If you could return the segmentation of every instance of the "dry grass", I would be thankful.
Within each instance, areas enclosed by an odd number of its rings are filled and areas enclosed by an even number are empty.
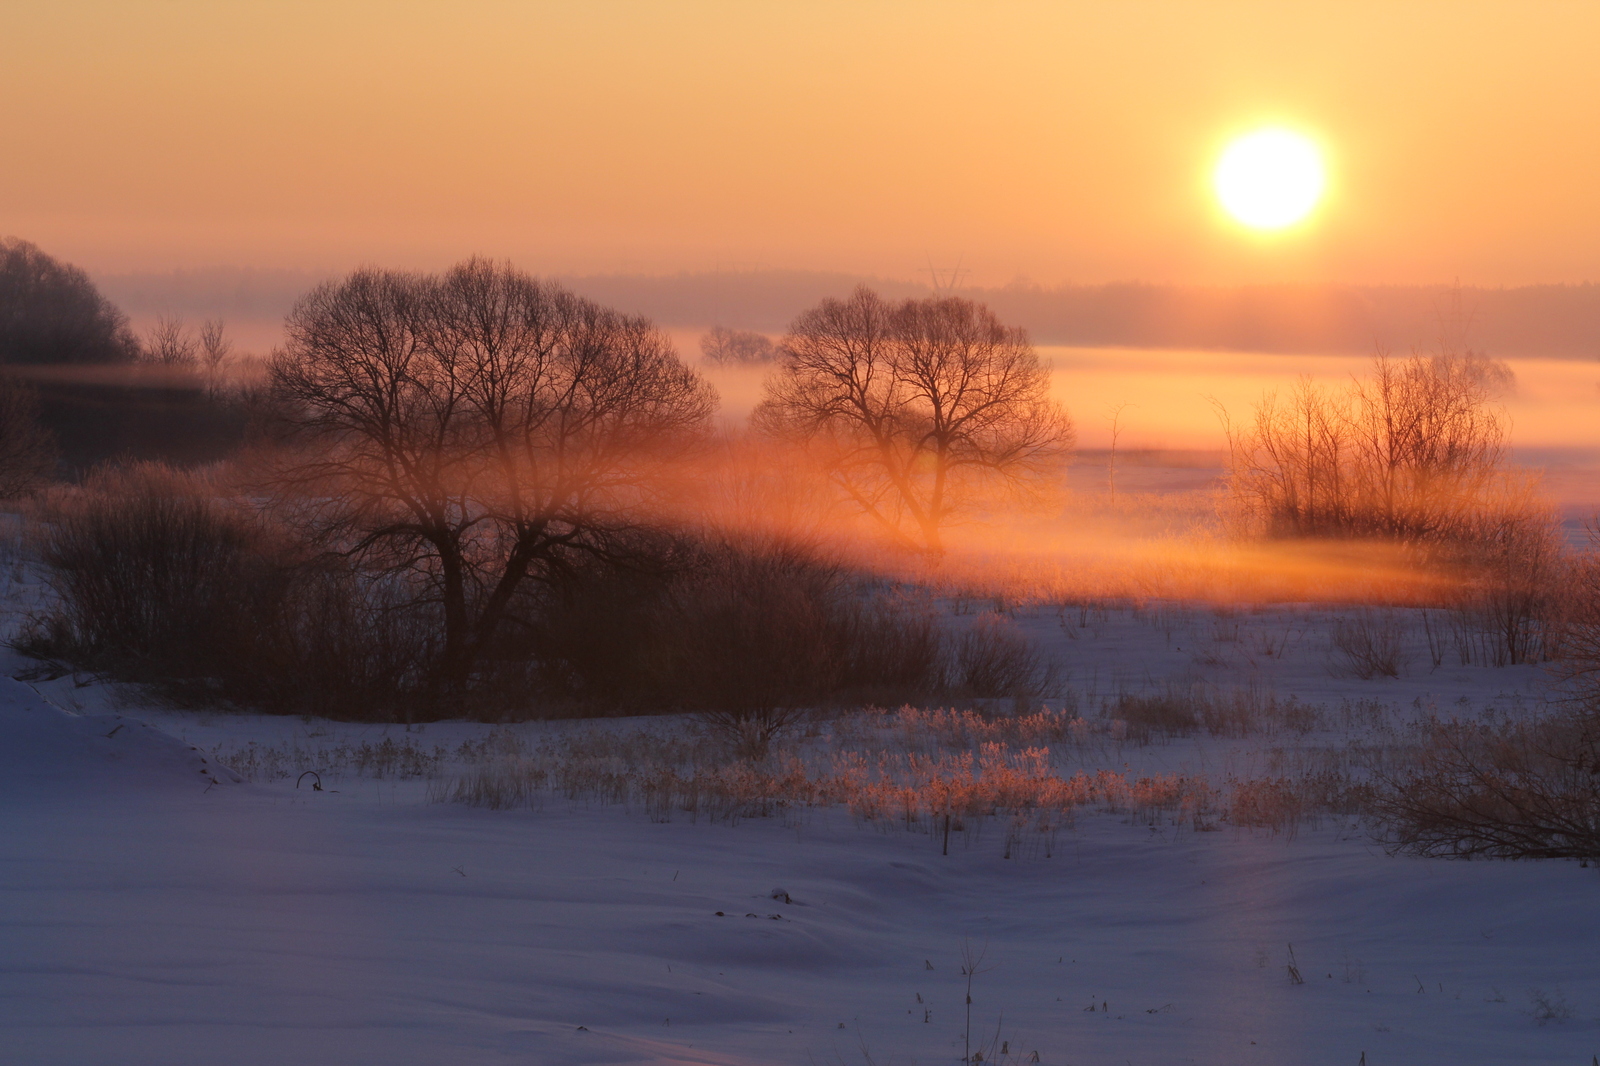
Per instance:
[[[366,740],[304,738],[276,745],[250,744],[217,755],[249,781],[287,780],[312,769],[334,782],[347,777],[422,781],[429,799],[497,809],[543,808],[552,803],[626,807],[659,822],[682,818],[733,824],[747,818],[777,818],[792,825],[825,808],[844,811],[862,825],[928,834],[943,848],[999,832],[1005,857],[1052,854],[1058,833],[1084,812],[1113,813],[1132,823],[1209,830],[1225,825],[1292,836],[1327,819],[1384,828],[1393,844],[1439,854],[1499,852],[1443,835],[1449,821],[1484,813],[1435,788],[1482,769],[1462,761],[1463,753],[1497,752],[1494,773],[1559,775],[1562,817],[1593,810],[1592,789],[1578,795],[1587,764],[1549,762],[1550,733],[1534,753],[1514,714],[1448,721],[1422,707],[1420,718],[1368,699],[1317,708],[1255,690],[1209,691],[1198,688],[1112,696],[1086,707],[1080,697],[1022,714],[969,708],[869,710],[809,722],[803,735],[789,737],[765,758],[753,759],[691,717],[665,718],[638,729],[592,723],[534,736],[500,728],[453,746],[430,743],[410,734]],[[1127,768],[1135,749],[1191,734],[1254,742],[1199,753],[1199,766],[1147,772]],[[1575,830],[1564,830],[1556,852],[1571,854]]]

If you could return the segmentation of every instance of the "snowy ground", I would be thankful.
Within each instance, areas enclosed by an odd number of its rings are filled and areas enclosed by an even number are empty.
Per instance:
[[[0,679],[0,1061],[34,1064],[383,1064],[422,1063],[941,1064],[982,1048],[984,1060],[1068,1064],[1420,1064],[1584,1063],[1600,1049],[1599,871],[1568,863],[1454,863],[1387,856],[1364,831],[1332,818],[1290,833],[1135,825],[1125,816],[1086,812],[1050,852],[1003,860],[1000,830],[963,833],[946,857],[929,834],[856,824],[836,809],[724,825],[552,798],[539,810],[494,811],[428,801],[429,780],[330,774],[320,793],[287,777],[235,783],[216,756],[270,747],[315,767],[319,749],[383,739],[451,748],[490,727],[441,722],[416,731],[305,720],[181,712],[128,704],[108,687]],[[1325,727],[1304,737],[1187,738],[1147,746],[1101,744],[1071,755],[1080,766],[1235,773],[1287,745],[1333,747],[1357,738],[1339,706],[1383,704],[1399,719],[1430,708],[1471,715],[1538,703],[1545,683],[1536,669],[1438,665],[1415,624],[1400,679],[1361,680],[1344,673],[1329,636],[1336,613],[1303,607],[1241,612],[1159,607],[1027,612],[1018,621],[1057,657],[1085,709],[1121,691],[1250,686],[1325,706]],[[979,957],[967,1019],[963,953]],[[527,735],[574,726],[514,726]]]

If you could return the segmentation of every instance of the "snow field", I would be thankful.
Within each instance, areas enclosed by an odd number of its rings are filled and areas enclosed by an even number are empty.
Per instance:
[[[1007,849],[1004,822],[976,819],[942,852],[939,834],[830,807],[721,819],[550,793],[533,809],[493,810],[433,801],[500,735],[540,740],[684,728],[673,721],[387,727],[119,706],[117,692],[68,678],[0,691],[4,813],[0,828],[0,1057],[35,1064],[324,1063],[956,1063],[969,1045],[990,1061],[1090,1064],[1408,1064],[1583,1063],[1600,1047],[1600,924],[1592,919],[1600,872],[1565,863],[1451,863],[1389,856],[1346,818],[1303,819],[1283,833],[1081,807],[1048,848]],[[1051,752],[1057,772],[1199,773],[1215,781],[1323,759],[1352,744],[1393,744],[1416,714],[1516,713],[1546,696],[1536,668],[1434,665],[1414,616],[1403,617],[1408,661],[1397,678],[1359,679],[1343,671],[1330,636],[1338,612],[1294,607],[1257,612],[1159,605],[1020,613],[1016,622],[1058,657],[1076,712],[1097,725],[1092,740]],[[1322,708],[1314,729],[1118,741],[1099,714],[1122,693],[1170,689],[1263,692]],[[866,726],[846,719],[795,745],[820,747],[837,731],[858,745],[874,743]],[[980,955],[967,1025],[962,955]],[[294,782],[298,766],[324,769],[322,792]],[[244,784],[214,773],[216,753],[246,771]]]

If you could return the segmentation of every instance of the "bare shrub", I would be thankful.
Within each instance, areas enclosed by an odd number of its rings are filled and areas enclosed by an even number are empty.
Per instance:
[[[1119,720],[1126,723],[1126,738],[1137,743],[1150,743],[1153,739],[1193,735],[1200,727],[1200,718],[1197,712],[1194,699],[1187,693],[1169,691],[1164,693],[1145,695],[1124,693],[1118,696],[1110,712]]]
[[[252,629],[278,612],[282,583],[260,548],[262,539],[248,516],[215,500],[215,489],[202,479],[149,463],[98,471],[81,488],[59,489],[44,500],[33,528],[34,550],[46,567],[46,580],[56,595],[55,609],[36,622],[22,646],[36,653],[65,658],[141,681],[198,676],[237,656],[253,642]]]
[[[591,712],[643,706],[703,713],[715,732],[753,758],[762,756],[771,742],[814,710],[852,704],[921,701],[942,691],[948,650],[939,618],[927,604],[906,594],[877,589],[856,572],[811,547],[766,537],[705,541],[667,540],[654,568],[589,567],[555,584],[533,615],[537,631],[531,649],[550,695],[582,702]]]
[[[960,696],[980,698],[1006,697],[1024,699],[1039,694],[1049,683],[1051,672],[1041,655],[1011,619],[997,612],[983,613],[955,640],[949,668],[948,685],[951,692]]]
[[[1600,720],[1591,711],[1574,711],[1498,723],[1429,721],[1402,769],[1381,778],[1371,806],[1386,826],[1390,845],[1397,849],[1430,856],[1516,858],[1600,858]]]
[[[1600,706],[1600,555],[1592,550],[1571,562],[1562,609],[1560,638],[1556,648],[1554,670],[1575,698],[1591,706]]]
[[[1554,513],[1532,500],[1531,489],[1525,487],[1512,498],[1471,518],[1468,537],[1450,553],[1464,576],[1454,606],[1461,630],[1459,645],[1464,657],[1485,665],[1500,666],[1538,662],[1555,654],[1560,637],[1563,602],[1572,594],[1563,590],[1573,566],[1564,558]]]
[[[1292,698],[1284,700],[1253,686],[1219,691],[1197,686],[1170,686],[1156,693],[1120,693],[1103,713],[1125,723],[1125,738],[1141,744],[1172,737],[1188,736],[1203,730],[1211,735],[1236,738],[1260,734],[1273,735],[1286,731],[1303,734],[1317,728],[1321,717],[1318,709]]]
[[[1377,677],[1397,678],[1406,662],[1405,643],[1407,628],[1401,616],[1392,611],[1363,609],[1353,614],[1341,616],[1334,623],[1331,635],[1335,671],[1367,680]]]
[[[1480,354],[1447,352],[1398,360],[1379,354],[1368,376],[1339,391],[1303,379],[1286,400],[1269,393],[1256,407],[1251,426],[1236,432],[1229,425],[1231,497],[1236,518],[1246,529],[1272,537],[1381,539],[1412,546],[1470,544],[1493,538],[1503,515],[1515,520],[1526,511],[1525,494],[1505,469],[1506,422],[1493,400],[1512,382],[1510,369]]]
[[[15,641],[26,654],[105,672],[116,679],[148,684],[181,701],[234,701],[275,711],[314,712],[342,718],[411,717],[421,681],[416,664],[424,659],[437,621],[403,609],[405,599],[380,583],[369,583],[336,558],[314,556],[264,520],[253,507],[230,498],[215,481],[150,463],[99,470],[82,487],[57,489],[43,500],[31,529],[32,544],[54,597]]]
[[[57,455],[53,437],[40,423],[37,392],[26,384],[8,375],[0,375],[0,500],[23,496],[37,489],[54,470]]]
[[[803,554],[790,551],[745,552],[725,550],[691,580],[676,581],[669,596],[664,632],[672,690],[690,707],[701,710],[705,722],[747,757],[762,758],[777,736],[798,722],[808,709],[837,692],[841,683],[846,619],[843,598],[847,593],[836,568],[819,565]]]
[[[1576,1011],[1561,990],[1547,991],[1540,989],[1531,989],[1528,994],[1530,1006],[1527,1013],[1542,1027],[1551,1023],[1562,1023],[1570,1020],[1576,1015]]]
[[[142,343],[141,360],[151,364],[175,370],[194,370],[200,366],[201,342],[181,316],[161,315],[147,333]]]
[[[1394,544],[1409,565],[1426,567],[1456,583],[1456,646],[1463,660],[1499,665],[1538,661],[1548,654],[1556,591],[1563,568],[1555,515],[1537,500],[1532,482],[1505,469],[1507,423],[1493,401],[1512,381],[1508,368],[1479,354],[1445,352],[1396,361],[1380,354],[1368,376],[1339,391],[1303,379],[1285,400],[1270,394],[1257,405],[1251,426],[1237,433],[1229,426],[1231,506],[1239,528],[1273,538],[1363,539]],[[1397,676],[1399,639],[1385,622],[1365,618],[1341,623],[1334,635],[1337,667],[1362,677]],[[1444,644],[1431,619],[1424,619],[1435,666],[1444,660]]]

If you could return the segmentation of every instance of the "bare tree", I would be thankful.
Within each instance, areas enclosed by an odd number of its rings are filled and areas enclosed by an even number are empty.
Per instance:
[[[701,337],[700,345],[705,361],[717,365],[752,365],[768,363],[776,358],[777,352],[771,341],[765,334],[749,331],[735,330],[719,325]]]
[[[1464,511],[1481,502],[1499,475],[1505,456],[1505,421],[1491,405],[1496,395],[1512,384],[1510,368],[1474,353],[1446,353],[1395,360],[1380,352],[1368,379],[1354,383],[1355,410],[1350,426],[1357,456],[1358,491],[1376,533],[1403,539],[1429,539],[1461,521]]]
[[[1006,328],[986,306],[958,298],[935,298],[891,304],[862,287],[847,300],[828,299],[796,319],[783,344],[784,358],[752,420],[760,431],[806,444],[844,495],[903,546],[937,554],[942,550],[941,531],[955,515],[979,502],[986,492],[1025,492],[1038,489],[1055,473],[1074,441],[1073,425],[1060,405],[1048,397],[1049,374],[1020,329]]]
[[[621,539],[645,523],[673,465],[702,440],[716,401],[710,387],[680,361],[666,337],[644,320],[619,314],[506,266],[475,258],[437,276],[366,270],[313,290],[290,312],[287,345],[271,365],[274,388],[312,444],[283,474],[310,491],[305,516],[324,539],[379,570],[414,583],[420,601],[437,609],[443,626],[442,654],[433,671],[442,689],[459,692],[509,620],[525,583],[550,578],[583,557],[610,557]]]
[[[147,332],[143,344],[143,361],[156,365],[176,369],[194,369],[199,363],[200,345],[183,317],[162,314]]]
[[[225,323],[220,319],[208,319],[203,322],[199,330],[198,345],[198,355],[201,366],[210,375],[217,375],[233,350],[233,343],[225,335]]]
[[[55,466],[56,452],[52,435],[39,422],[37,394],[30,386],[7,374],[0,374],[0,500],[26,495],[47,478]]]
[[[1232,491],[1236,503],[1272,536],[1320,536],[1345,526],[1351,505],[1347,485],[1349,441],[1347,408],[1340,398],[1303,377],[1285,400],[1270,392],[1255,407],[1253,424],[1245,434],[1230,437]]]

